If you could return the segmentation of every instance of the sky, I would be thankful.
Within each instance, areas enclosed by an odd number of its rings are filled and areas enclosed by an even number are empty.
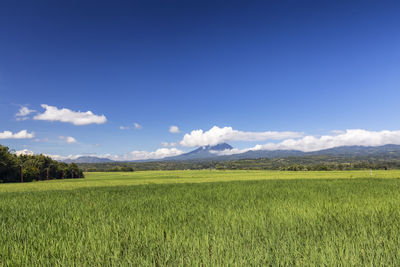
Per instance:
[[[235,147],[234,154],[251,149],[295,149],[310,151],[344,145],[380,145],[389,143],[400,144],[399,120],[400,110],[400,3],[395,1],[125,1],[15,1],[0,1],[0,143],[20,153],[43,153],[57,158],[94,155],[118,159],[147,159],[180,154],[199,146],[228,142]]]

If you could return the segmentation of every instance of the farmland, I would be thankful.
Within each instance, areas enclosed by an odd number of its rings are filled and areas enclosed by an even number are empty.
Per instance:
[[[10,266],[21,265],[137,265],[141,266],[170,265],[385,265],[396,265],[400,260],[400,171],[374,171],[371,176],[370,171],[320,172],[234,171],[201,170],[197,171],[156,171],[121,173],[86,173],[84,179],[42,181],[23,184],[0,184],[0,265]]]

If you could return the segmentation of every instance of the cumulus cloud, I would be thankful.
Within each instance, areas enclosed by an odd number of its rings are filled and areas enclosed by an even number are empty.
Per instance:
[[[32,110],[25,106],[22,106],[19,110],[15,115],[17,121],[23,121],[29,119],[28,115],[36,111],[34,110]]]
[[[251,150],[252,150],[252,148],[240,149],[235,148],[231,149],[228,149],[220,151],[209,150],[211,151],[209,152],[215,154],[219,156],[231,155],[243,153],[247,152]]]
[[[395,144],[400,145],[400,131],[370,131],[359,129],[350,129],[336,135],[326,135],[318,137],[312,136],[306,136],[300,139],[289,139],[273,145],[272,143],[256,146],[257,149],[265,149],[269,150],[282,149],[286,150],[295,149],[307,152],[342,146],[380,146],[390,144]]]
[[[49,157],[50,157],[55,160],[60,161],[70,160],[74,160],[80,157],[86,157],[88,156],[100,158],[110,158],[111,156],[110,154],[102,155],[95,154],[89,153],[90,154],[86,153],[85,154],[81,154],[73,155],[72,154],[64,156],[65,155],[51,154],[42,154]]]
[[[101,124],[105,123],[107,120],[104,115],[96,115],[89,111],[85,112],[75,111],[65,108],[59,109],[57,107],[44,104],[40,105],[45,109],[45,112],[37,115],[33,117],[34,120],[57,121],[69,123],[76,125]]]
[[[42,155],[50,157],[55,160],[61,161],[69,159],[76,159],[84,155],[72,155],[64,156],[55,154],[51,154],[41,153]],[[13,153],[17,155],[33,155],[38,154],[32,151],[27,149],[22,149],[24,150],[20,150],[13,152]],[[95,156],[94,154],[93,156]]]
[[[77,143],[77,141],[74,137],[68,136],[59,136],[60,141],[61,140],[65,140],[64,141],[69,144]]]
[[[171,133],[179,133],[180,131],[178,126],[170,126],[169,131]]]
[[[27,130],[21,130],[21,131],[17,133],[13,133],[10,131],[6,131],[0,132],[0,139],[30,139],[35,137],[33,136],[35,136],[33,132],[29,133],[28,134]]]
[[[138,150],[132,151],[126,154],[120,155],[103,155],[103,157],[106,157],[113,160],[120,161],[142,160],[153,159],[161,159],[167,157],[180,155],[184,152],[180,150],[175,148],[161,148],[151,152],[147,151],[140,151]]]
[[[17,118],[17,120],[25,120],[29,118],[27,116],[32,113],[36,111],[34,110],[32,110],[25,106],[22,106],[19,110],[15,115]]]
[[[55,160],[59,161],[63,161],[69,159],[76,159],[82,156],[83,155],[71,155],[65,156],[54,154],[42,154],[49,157]]]
[[[143,126],[138,123],[133,123],[133,128],[137,130],[139,130],[143,128]],[[120,130],[128,130],[132,128],[128,126],[120,126],[120,128],[119,126]]]
[[[369,131],[361,129],[351,129],[344,131],[334,131],[338,134],[319,136],[313,136],[311,135],[296,139],[287,139],[277,143],[268,143],[241,150],[237,149],[227,150],[219,152],[214,152],[220,155],[228,155],[242,153],[251,150],[299,150],[305,152],[311,152],[343,146],[381,146],[391,144],[400,145],[400,131],[390,131],[386,130],[382,131]]]
[[[34,152],[30,150],[26,149],[22,149],[24,150],[19,150],[14,152],[14,154],[19,155],[17,156],[24,155],[34,155]]]
[[[261,132],[247,132],[235,130],[230,127],[224,127],[222,128],[215,126],[209,130],[204,132],[203,130],[194,130],[189,134],[185,134],[182,140],[180,141],[180,145],[188,147],[202,146],[211,145],[216,145],[224,142],[237,141],[251,141],[274,140],[281,140],[289,138],[294,138],[301,137],[304,133],[286,131],[286,132],[271,131]]]
[[[77,143],[77,141],[74,137],[68,136],[67,136],[65,140],[66,140],[66,142],[70,144],[75,143]]]
[[[140,160],[157,159],[161,159],[167,157],[180,155],[184,152],[175,148],[161,148],[151,152],[147,151],[141,151],[137,150],[124,154],[119,155],[111,154],[90,154],[84,156],[91,156],[101,158],[106,158],[117,161],[129,161]],[[66,156],[51,154],[44,154],[56,160],[62,161],[69,159],[77,159],[83,155],[70,155]]]

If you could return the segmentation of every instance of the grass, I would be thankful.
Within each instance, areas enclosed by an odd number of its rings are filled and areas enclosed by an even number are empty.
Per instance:
[[[331,266],[398,265],[400,259],[400,175],[398,171],[375,172],[372,179],[369,171],[333,172],[208,171],[165,171],[161,172],[117,173],[89,173],[84,180],[72,180],[0,185],[0,265],[92,266],[119,265],[151,266],[214,265],[238,266],[249,265],[326,265]]]
[[[371,174],[369,170],[353,171],[267,171],[241,170],[229,170],[225,171],[209,170],[186,170],[182,171],[154,171],[120,172],[111,173],[103,172],[93,172],[85,173],[86,179],[72,179],[45,181],[19,184],[0,184],[0,193],[5,192],[47,191],[48,190],[72,190],[89,187],[98,187],[125,186],[132,185],[155,184],[197,183],[212,182],[246,181],[253,180],[282,180],[315,179],[345,179],[349,178],[354,179],[367,178],[371,178]],[[384,179],[393,178],[400,178],[400,170],[382,171],[373,171],[372,178],[380,178]]]

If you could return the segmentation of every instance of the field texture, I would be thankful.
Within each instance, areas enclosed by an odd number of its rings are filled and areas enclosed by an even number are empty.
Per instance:
[[[323,265],[334,266],[397,265],[400,261],[400,178],[400,171],[374,172],[372,178],[369,171],[339,172],[282,172],[260,171],[165,171],[161,172],[115,173],[92,173],[82,180],[51,181],[22,184],[0,184],[0,265],[93,266],[124,265],[148,266],[207,265],[241,266],[246,265]]]

